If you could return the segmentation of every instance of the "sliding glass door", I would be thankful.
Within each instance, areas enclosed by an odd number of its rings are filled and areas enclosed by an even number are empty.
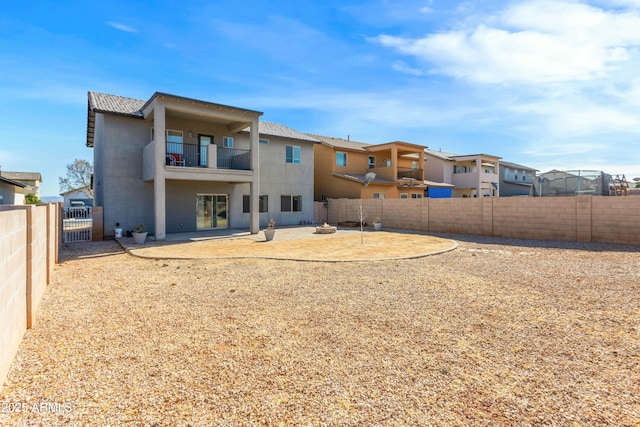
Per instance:
[[[228,195],[204,194],[197,195],[196,210],[197,230],[203,230],[215,228],[228,228]]]

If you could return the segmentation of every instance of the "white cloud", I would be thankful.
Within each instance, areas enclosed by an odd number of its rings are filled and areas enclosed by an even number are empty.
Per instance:
[[[411,74],[417,76],[421,76],[425,74],[425,73],[422,69],[408,66],[407,64],[401,61],[398,61],[393,64],[393,69],[409,74]]]
[[[379,43],[400,53],[414,57],[428,65],[433,72],[480,83],[555,83],[573,81],[586,81],[608,76],[628,61],[639,55],[637,47],[640,43],[640,13],[635,11],[613,12],[575,2],[538,0],[532,0],[514,4],[496,15],[485,18],[483,24],[429,35],[416,39],[387,35],[376,37]]]
[[[118,30],[126,32],[132,33],[139,32],[136,28],[123,24],[113,21],[108,21],[106,24]]]

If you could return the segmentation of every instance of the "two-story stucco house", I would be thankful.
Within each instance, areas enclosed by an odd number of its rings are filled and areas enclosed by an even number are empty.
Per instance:
[[[158,240],[166,239],[166,233],[188,232],[221,228],[248,229],[254,234],[273,217],[279,225],[295,224],[313,219],[313,161],[315,139],[279,124],[258,121],[262,112],[157,92],[147,101],[100,93],[88,92],[87,146],[94,149],[94,205],[103,207],[105,235],[118,224],[125,229],[144,222]]]
[[[496,197],[500,196],[499,183],[499,173],[500,157],[485,154],[462,155],[427,149],[424,154],[425,158],[425,179],[437,182],[444,182],[454,185],[452,197]]]
[[[536,177],[537,169],[502,160],[500,163],[499,169],[500,179],[500,197],[511,196],[534,196],[534,189],[533,184]]]
[[[425,192],[424,173],[424,146],[398,141],[375,145],[332,137],[310,135],[321,142],[314,147],[315,171],[315,200],[323,201],[329,198],[422,198]],[[375,173],[375,178],[369,182],[366,177],[369,172]]]

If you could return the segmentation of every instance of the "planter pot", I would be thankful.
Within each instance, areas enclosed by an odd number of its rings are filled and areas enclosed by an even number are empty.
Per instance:
[[[264,232],[266,241],[270,241],[273,240],[276,229],[265,229]]]
[[[144,232],[140,233],[136,232],[133,232],[132,235],[133,238],[135,243],[137,244],[141,244],[145,242],[148,232]]]
[[[382,229],[383,223],[381,222],[374,222],[373,224],[375,232],[376,231],[381,231]]]

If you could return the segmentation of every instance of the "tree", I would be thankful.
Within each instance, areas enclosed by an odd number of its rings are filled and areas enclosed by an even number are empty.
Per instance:
[[[27,204],[38,204],[43,202],[34,194],[30,193],[26,195],[25,194],[24,203]]]
[[[61,191],[62,192],[79,189],[81,189],[93,198],[93,190],[91,187],[91,181],[93,173],[93,167],[91,163],[82,159],[75,159],[73,163],[66,165],[67,173],[65,178],[61,177],[59,179],[59,183]]]

